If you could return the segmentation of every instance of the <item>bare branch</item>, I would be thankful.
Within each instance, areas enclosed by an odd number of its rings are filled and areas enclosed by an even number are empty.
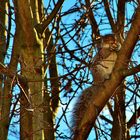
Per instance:
[[[8,70],[6,70],[6,66],[3,66],[5,65],[0,62],[0,73],[4,73]]]
[[[135,74],[139,72],[140,72],[140,64],[138,65],[137,66],[127,70],[125,70],[122,72],[125,77],[128,76]]]
[[[94,17],[94,14],[93,14],[90,2],[90,0],[85,0],[86,4],[87,12],[90,23],[91,23],[93,35],[94,34],[98,36],[100,35],[97,23]]]
[[[136,122],[140,115],[140,108],[139,106],[138,110],[135,111],[135,112],[127,123],[128,128],[130,129]]]
[[[133,20],[132,23],[131,27],[125,40],[123,43],[122,48],[119,53],[118,58],[117,64],[118,63],[120,63],[116,65],[122,65],[122,60],[125,60],[126,63],[128,63],[130,59],[135,46],[139,38],[140,32],[140,21],[139,23],[140,19],[140,6],[138,6],[138,9],[137,7],[136,12],[132,20]],[[126,64],[124,64],[124,68],[126,68],[127,70],[128,65]]]
[[[42,34],[46,29],[52,20],[53,20],[57,13],[60,9],[60,8],[62,5],[64,1],[65,0],[59,0],[55,6],[55,7],[52,12],[42,23],[42,24],[35,25],[37,26],[35,27],[38,33],[42,35]]]
[[[108,123],[112,124],[113,122],[107,118],[103,115],[100,115],[100,118]]]
[[[117,21],[117,27],[118,33],[119,31],[122,35],[124,30],[125,16],[125,2],[127,1],[123,0],[118,0],[118,8]]]
[[[113,20],[113,18],[110,11],[109,7],[109,3],[108,0],[103,0],[106,13],[108,17],[109,22],[114,33],[116,32],[116,26]]]

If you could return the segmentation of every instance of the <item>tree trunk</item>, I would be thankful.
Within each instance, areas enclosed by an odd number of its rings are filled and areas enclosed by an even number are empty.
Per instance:
[[[19,21],[21,26],[22,36],[23,36],[22,40],[20,57],[21,69],[22,76],[26,79],[26,85],[22,84],[22,79],[20,82],[21,88],[23,88],[21,101],[21,118],[20,122],[21,128],[21,139],[25,138],[31,140],[47,139],[45,137],[45,135],[47,135],[49,140],[54,139],[53,124],[52,117],[52,113],[50,110],[50,103],[48,99],[45,97],[49,95],[46,93],[46,89],[44,83],[44,49],[43,38],[40,38],[34,28],[36,24],[40,22],[38,16],[38,1],[31,0],[31,3],[26,0],[22,0],[22,1],[17,0],[15,3],[17,10],[17,17]],[[45,117],[49,117],[46,120]],[[48,126],[50,126],[48,130],[47,131]],[[31,17],[34,16],[34,18]],[[30,7],[31,4],[31,9]]]
[[[4,8],[2,10],[1,8],[0,17],[0,23],[1,21],[0,28],[0,65],[3,65],[5,53],[6,53],[6,33],[5,29],[6,25],[6,11],[5,13],[6,9],[6,0],[2,0],[4,1],[0,3],[0,7]],[[2,95],[3,93],[2,88],[3,76],[0,72],[0,118],[1,120],[2,103],[1,105],[2,101]]]
[[[129,139],[127,137],[127,128],[126,121],[125,106],[125,87],[123,82],[119,87],[115,93],[114,99],[115,103],[114,108],[113,120],[112,135],[111,133],[112,140],[125,140]]]

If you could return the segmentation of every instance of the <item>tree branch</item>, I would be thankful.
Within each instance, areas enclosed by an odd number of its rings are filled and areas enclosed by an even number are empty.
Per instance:
[[[29,47],[31,43],[31,46],[34,45],[35,41],[36,35],[34,31],[34,28],[32,16],[30,8],[30,4],[28,0],[15,0],[14,2],[16,10],[17,10],[16,15],[18,17],[17,20],[19,21],[18,25],[19,23],[21,27],[19,28],[22,28],[24,32],[23,38],[24,36],[25,40],[25,41],[28,45]]]
[[[2,73],[2,74],[6,72],[7,70],[6,66],[0,62],[0,73]]]
[[[117,21],[117,29],[122,35],[124,31],[125,15],[125,2],[127,1],[123,0],[118,0],[118,8]]]
[[[42,23],[42,24],[35,25],[37,26],[35,27],[38,33],[42,35],[43,33],[46,29],[52,20],[53,20],[57,13],[60,9],[60,8],[62,5],[64,1],[65,0],[58,0],[57,5],[56,3],[55,7],[51,13]]]
[[[137,66],[127,70],[123,70],[122,74],[123,72],[123,76],[126,76],[124,77],[132,75],[136,73],[140,72],[140,64],[138,65]]]
[[[88,17],[92,27],[92,30],[93,34],[98,35],[96,36],[100,36],[100,35],[97,23],[94,17],[94,14],[93,14],[90,2],[90,0],[85,0],[86,4],[87,14],[88,12]]]
[[[103,0],[104,5],[107,16],[110,24],[113,32],[115,33],[116,31],[116,26],[113,20],[113,18],[110,11],[109,7],[109,3],[108,0]]]
[[[130,60],[133,50],[139,38],[140,32],[140,21],[139,23],[140,19],[140,6],[138,6],[138,9],[137,7],[136,12],[133,19],[132,20],[132,24],[130,29],[124,42],[123,43],[123,44],[118,56],[118,61],[115,63],[120,63],[118,64],[122,65],[122,60],[125,60],[126,64],[123,64],[123,67],[127,69],[129,60]],[[120,68],[116,68],[116,70],[118,69]]]
[[[127,126],[129,130],[136,122],[136,121],[140,115],[140,108],[139,106],[138,110],[135,111],[135,112],[127,123]]]
[[[103,120],[110,124],[113,124],[113,122],[109,119],[103,115],[98,116]]]

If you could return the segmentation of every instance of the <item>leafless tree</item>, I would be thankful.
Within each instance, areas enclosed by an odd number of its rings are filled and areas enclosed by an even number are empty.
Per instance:
[[[3,0],[0,4],[0,139],[6,140],[8,135],[14,135],[17,139],[38,140],[70,139],[79,140],[94,139],[98,140],[102,139],[123,140],[140,138],[139,133],[139,120],[140,110],[139,97],[140,90],[139,86],[140,82],[140,77],[139,73],[140,69],[139,61],[140,53],[139,45],[140,29],[140,4],[139,0],[101,0],[97,1],[83,0],[66,1],[62,0],[55,1],[55,0],[46,1],[40,0]],[[82,91],[94,84],[94,78],[91,74],[91,70],[94,66],[92,64],[94,56],[98,53],[98,39],[108,34],[112,34],[116,36],[118,41],[121,45],[121,49],[117,54],[117,59],[111,76],[103,83],[98,86],[98,90],[90,96],[86,97],[85,101],[87,102],[88,107],[83,106],[84,112],[79,116],[75,116],[82,118],[79,120],[80,126],[75,134],[73,131],[76,126],[73,126],[73,110],[78,106],[77,101],[82,100],[81,95]]]

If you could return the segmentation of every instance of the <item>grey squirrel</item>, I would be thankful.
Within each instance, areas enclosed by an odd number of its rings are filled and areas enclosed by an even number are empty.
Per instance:
[[[120,43],[118,43],[116,36],[112,34],[107,34],[109,35],[102,36],[97,44],[98,52],[93,59],[92,64],[91,72],[93,76],[94,81],[93,85],[92,85],[83,91],[79,98],[74,107],[73,116],[73,129],[72,127],[74,136],[79,132],[82,122],[82,117],[84,113],[88,108],[89,101],[91,100],[91,96],[101,87],[99,86],[101,83],[102,85],[105,80],[109,79],[110,76],[113,70],[117,57],[117,53],[120,49],[121,47]]]
[[[109,79],[110,75],[111,74],[114,67],[114,65],[116,61],[117,57],[117,53],[120,49],[121,47],[120,43],[117,42],[117,37],[116,39],[115,35],[110,34],[102,37],[101,37],[100,41],[97,45],[98,50],[99,50],[97,54],[93,59],[93,61],[91,71],[94,79],[94,83],[104,82],[104,80]]]

